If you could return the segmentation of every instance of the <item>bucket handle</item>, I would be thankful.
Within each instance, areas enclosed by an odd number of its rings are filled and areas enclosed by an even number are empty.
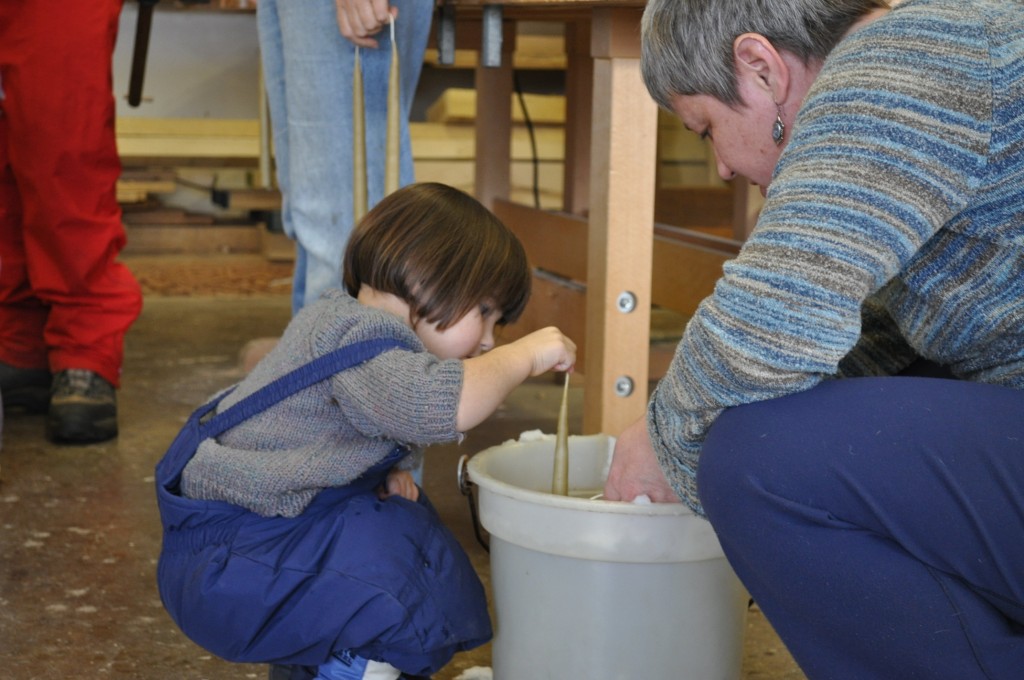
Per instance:
[[[469,455],[463,454],[458,461],[457,472],[457,479],[459,490],[467,499],[473,526],[475,536],[477,540],[489,555],[490,550],[489,545],[489,537],[484,539],[482,527],[480,523],[474,491],[474,486],[469,477],[467,466]]]

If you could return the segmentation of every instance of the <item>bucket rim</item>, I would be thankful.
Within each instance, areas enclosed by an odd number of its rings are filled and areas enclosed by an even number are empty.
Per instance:
[[[505,482],[487,473],[484,468],[490,459],[513,454],[512,448],[518,445],[525,447],[540,441],[554,440],[554,434],[542,434],[525,441],[521,438],[507,441],[480,451],[470,457],[466,465],[467,474],[470,482],[487,491],[515,500],[532,502],[538,504],[587,512],[649,516],[687,516],[698,517],[685,503],[637,503],[630,501],[616,501],[565,496],[525,488]],[[611,443],[615,438],[605,434],[588,435],[570,435],[569,441],[583,439],[606,439]]]

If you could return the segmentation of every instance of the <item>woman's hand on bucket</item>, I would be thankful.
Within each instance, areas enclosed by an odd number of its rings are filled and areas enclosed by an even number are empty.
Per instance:
[[[649,437],[645,418],[641,418],[621,433],[617,439],[611,464],[603,495],[605,500],[630,502],[640,495],[646,495],[652,502],[680,502],[679,498],[668,483],[661,469]]]

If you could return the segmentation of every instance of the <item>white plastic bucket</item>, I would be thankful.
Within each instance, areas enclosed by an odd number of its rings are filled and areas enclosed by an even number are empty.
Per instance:
[[[602,490],[614,439],[604,435],[569,437],[569,496],[551,495],[554,436],[525,434],[520,438],[475,454],[467,465],[468,480],[478,487],[480,522],[490,534],[491,575],[496,632],[492,648],[494,680],[737,680],[740,676],[747,595],[725,559],[711,525],[681,504],[639,504],[589,499]]]

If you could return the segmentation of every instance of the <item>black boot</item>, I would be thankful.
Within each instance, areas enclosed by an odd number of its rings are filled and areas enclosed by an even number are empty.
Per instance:
[[[3,398],[3,408],[8,411],[23,411],[29,413],[46,413],[49,403],[52,377],[47,369],[31,369],[19,368],[0,362],[0,392]]]
[[[46,436],[55,443],[84,444],[106,441],[118,435],[116,397],[113,385],[94,372],[83,369],[67,369],[57,373],[53,379],[48,417],[46,424]]]

